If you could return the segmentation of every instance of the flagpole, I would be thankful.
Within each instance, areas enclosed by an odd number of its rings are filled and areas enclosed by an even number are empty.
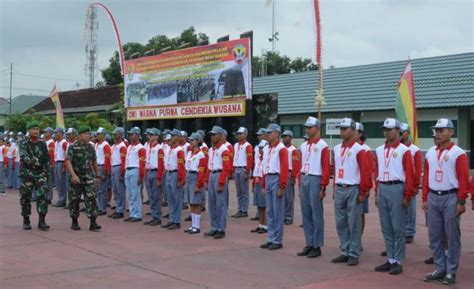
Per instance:
[[[323,101],[324,103],[323,90],[323,76],[322,59],[321,26],[319,0],[313,0],[315,16],[316,32],[316,62],[318,69],[318,73],[319,79],[317,92],[316,97],[318,119],[321,120]]]

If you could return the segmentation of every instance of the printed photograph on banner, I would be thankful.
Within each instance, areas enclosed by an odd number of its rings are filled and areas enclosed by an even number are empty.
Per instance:
[[[251,99],[251,72],[250,49],[250,39],[244,38],[236,40],[164,53],[160,55],[129,60],[125,62],[125,107],[168,106],[202,102],[210,102],[234,99]]]

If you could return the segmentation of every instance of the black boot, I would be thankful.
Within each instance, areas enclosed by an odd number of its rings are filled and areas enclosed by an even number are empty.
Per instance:
[[[71,229],[74,230],[81,230],[81,229],[78,223],[78,219],[76,218],[72,218],[72,222]]]
[[[32,229],[29,216],[25,216],[24,218],[23,216],[23,229],[26,230],[30,230]]]
[[[45,214],[39,214],[38,230],[39,229],[43,231],[46,231],[50,229],[50,227],[45,221]]]
[[[90,225],[89,230],[92,231],[97,231],[101,229],[101,226],[96,223],[96,217],[91,217],[90,220]]]

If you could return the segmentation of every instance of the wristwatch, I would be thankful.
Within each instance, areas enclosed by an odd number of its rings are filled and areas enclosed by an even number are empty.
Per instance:
[[[459,200],[456,202],[460,205],[465,205],[466,204],[466,200]]]

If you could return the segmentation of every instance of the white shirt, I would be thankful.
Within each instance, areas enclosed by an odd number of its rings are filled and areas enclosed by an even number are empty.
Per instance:
[[[98,166],[99,165],[104,165],[105,163],[105,149],[106,147],[110,147],[110,146],[105,140],[100,143],[93,144],[94,147],[95,145],[96,157]]]
[[[334,147],[335,173],[335,183],[338,184],[353,185],[360,184],[360,168],[357,160],[357,156],[360,151],[364,151],[361,145],[356,142],[350,147],[342,147],[342,144],[338,144],[338,145]]]
[[[403,158],[405,153],[409,151],[409,150],[404,144],[400,143],[395,149],[391,147],[389,148],[385,148],[385,145],[381,145],[376,149],[376,153],[378,165],[378,175],[377,180],[382,182],[391,181],[400,181],[404,182],[406,178],[405,175],[405,171],[403,165]]]
[[[59,141],[56,141],[55,146],[55,157],[56,161],[64,161],[67,153],[67,147],[66,145],[66,150],[63,149],[63,144],[68,142],[64,139],[63,139]]]
[[[311,144],[306,141],[300,146],[302,157],[301,161],[302,165],[301,171],[303,174],[307,174],[321,176],[322,174],[322,167],[321,165],[322,151],[329,146],[327,144],[324,140],[320,139],[317,143],[311,143]]]
[[[186,171],[197,172],[199,171],[199,164],[201,159],[205,158],[204,152],[200,151],[197,154],[189,153],[186,159],[185,167]]]
[[[178,169],[178,153],[179,151],[183,151],[183,147],[179,145],[174,148],[170,148],[169,152],[166,154],[165,155],[165,167],[167,171],[173,171]]]
[[[280,156],[279,154],[282,149],[286,150],[286,148],[280,141],[275,147],[270,147],[269,145],[265,151],[264,149],[264,157],[263,157],[265,161],[264,166],[264,172],[265,176],[267,174],[280,173]]]
[[[223,165],[222,154],[226,151],[230,152],[229,151],[227,147],[227,145],[223,144],[217,149],[213,147],[210,148],[209,153],[208,168],[211,172],[215,170],[221,170],[223,169]]]
[[[118,144],[113,143],[111,150],[112,150],[112,154],[111,158],[112,166],[120,165],[122,164],[121,159],[121,155],[120,151],[122,147],[126,147],[125,143],[122,141]]]
[[[297,148],[293,145],[289,145],[291,146],[287,147],[288,153],[288,162],[289,170],[293,170],[292,163],[293,165],[292,156],[293,158],[293,153],[296,149]]]
[[[146,169],[158,169],[158,154],[160,149],[162,149],[161,145],[157,143],[153,148],[150,143],[149,147],[148,145],[147,156]]]
[[[140,164],[139,153],[140,150],[144,148],[144,146],[140,143],[136,144],[130,144],[130,145],[127,150],[126,167],[127,168],[139,168]]]
[[[251,145],[247,142],[241,145],[238,141],[238,143],[234,144],[234,153],[233,166],[236,167],[246,167],[247,165],[247,155],[246,151],[248,146],[250,146]]]
[[[445,149],[441,151],[436,149],[436,146],[431,147],[426,154],[425,158],[428,163],[429,169],[428,184],[430,189],[436,191],[444,191],[459,188],[459,184],[457,176],[456,165],[458,157],[466,153],[458,146],[454,145],[448,150]]]

